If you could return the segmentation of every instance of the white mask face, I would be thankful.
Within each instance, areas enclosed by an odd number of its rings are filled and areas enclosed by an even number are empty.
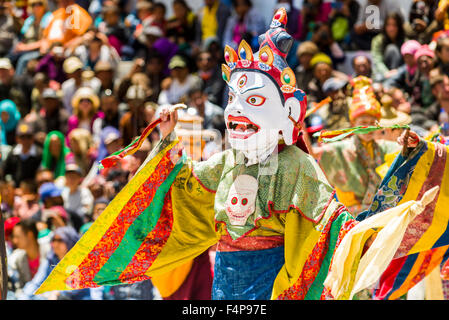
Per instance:
[[[248,175],[239,175],[235,180],[230,189],[227,199],[225,203],[226,213],[229,219],[231,225],[240,226],[245,225],[248,218],[255,210],[255,201],[257,193],[258,188],[258,184],[257,180],[253,177]]]
[[[233,149],[242,151],[248,159],[250,165],[264,160],[273,152],[277,145],[280,137],[279,132],[286,126],[285,119],[288,119],[277,86],[265,75],[259,72],[238,71],[233,73],[229,82],[229,97],[228,104],[225,110],[225,116],[229,137],[229,141]]]

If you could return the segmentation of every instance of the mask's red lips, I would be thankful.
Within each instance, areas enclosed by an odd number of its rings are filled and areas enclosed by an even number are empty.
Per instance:
[[[243,116],[235,116],[229,115],[227,119],[227,126],[230,134],[230,138],[239,139],[247,139],[252,135],[258,132],[260,128],[260,126],[254,123],[247,118]]]

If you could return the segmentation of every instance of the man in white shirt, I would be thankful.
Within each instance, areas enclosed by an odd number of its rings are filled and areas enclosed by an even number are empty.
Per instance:
[[[62,83],[61,87],[63,94],[63,104],[66,110],[71,114],[73,113],[72,103],[72,99],[75,93],[79,88],[84,87],[89,87],[93,89],[98,95],[101,87],[101,82],[98,78],[94,77],[87,79],[83,77],[83,64],[78,57],[73,56],[68,58],[64,61],[63,68],[64,72],[68,75],[68,79]]]
[[[189,74],[189,69],[185,60],[185,59],[178,55],[172,58],[168,66],[169,67],[171,76],[163,81],[162,86],[163,89],[160,94],[158,100],[159,105],[171,104],[175,104],[181,102],[183,98],[187,95],[190,89],[199,83],[201,83],[201,79],[195,75]]]

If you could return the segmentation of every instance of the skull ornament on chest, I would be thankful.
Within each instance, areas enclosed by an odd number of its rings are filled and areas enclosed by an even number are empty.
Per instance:
[[[258,182],[254,177],[247,175],[241,175],[236,178],[229,191],[225,204],[225,209],[231,225],[240,226],[245,225],[248,218],[255,210],[255,203],[258,187]]]

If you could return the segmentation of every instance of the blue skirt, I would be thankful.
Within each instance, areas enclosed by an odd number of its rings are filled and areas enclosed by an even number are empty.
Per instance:
[[[252,251],[216,252],[212,293],[212,300],[269,300],[271,297],[274,280],[284,264],[284,246],[274,248]]]

